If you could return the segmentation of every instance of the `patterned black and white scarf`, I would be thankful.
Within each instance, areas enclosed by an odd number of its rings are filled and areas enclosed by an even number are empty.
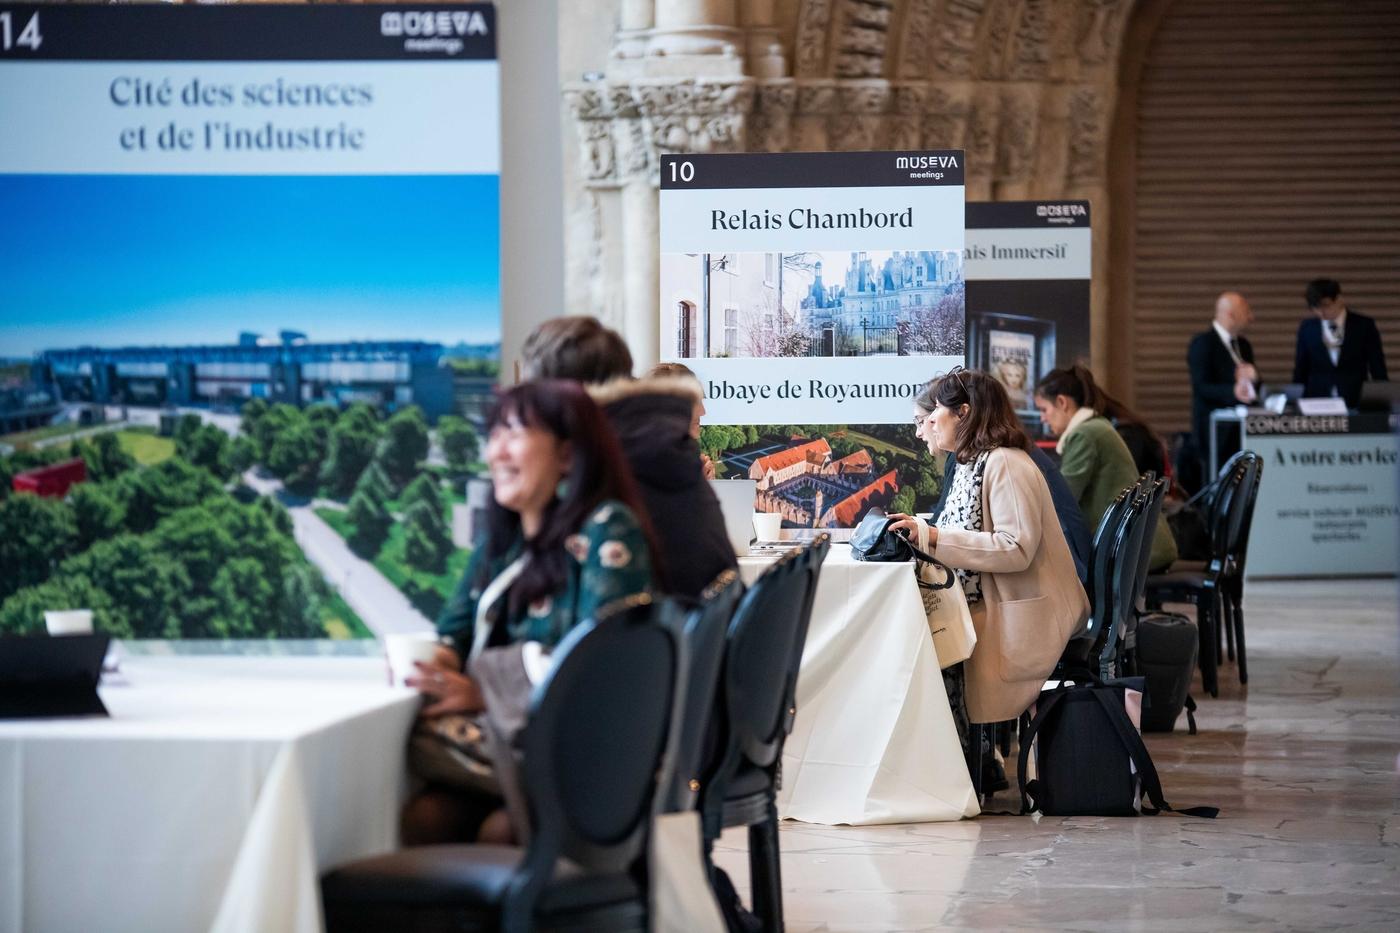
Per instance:
[[[983,451],[969,464],[958,463],[947,502],[936,524],[938,528],[954,528],[980,532],[984,530],[982,496],[983,482],[988,452]],[[979,572],[954,568],[963,586],[967,601],[970,605],[983,599]]]

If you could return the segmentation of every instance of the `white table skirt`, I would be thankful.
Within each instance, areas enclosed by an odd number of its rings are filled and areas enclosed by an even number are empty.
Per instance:
[[[386,687],[382,658],[142,658],[126,660],[122,672],[99,690],[113,718],[0,722],[0,931],[44,931],[314,933],[322,929],[317,876],[338,863],[392,849],[397,843],[397,814],[405,787],[404,746],[419,701],[414,692]]]
[[[956,820],[979,812],[962,754],[911,564],[854,562],[848,545],[834,544],[823,566],[796,689],[797,717],[783,754],[783,786],[777,799],[781,817],[824,824],[864,824]],[[740,558],[741,576],[750,585],[773,560],[773,556]]]

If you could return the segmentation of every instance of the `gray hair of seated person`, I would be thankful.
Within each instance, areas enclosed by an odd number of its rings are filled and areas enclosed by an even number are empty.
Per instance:
[[[590,316],[576,315],[556,318],[543,322],[526,338],[522,350],[522,374],[525,380],[560,379],[589,384],[601,384],[617,378],[631,377],[633,361],[625,341],[620,335]]]

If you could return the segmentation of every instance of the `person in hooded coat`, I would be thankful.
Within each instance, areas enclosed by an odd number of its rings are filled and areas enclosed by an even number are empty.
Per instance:
[[[736,556],[728,538],[718,499],[706,480],[704,462],[693,429],[695,415],[702,403],[700,384],[690,375],[665,375],[633,380],[631,355],[622,337],[589,316],[566,316],[544,322],[527,337],[522,350],[522,374],[525,379],[571,379],[584,384],[615,430],[640,490],[660,547],[658,576],[667,592],[696,599],[723,570],[737,568]]]

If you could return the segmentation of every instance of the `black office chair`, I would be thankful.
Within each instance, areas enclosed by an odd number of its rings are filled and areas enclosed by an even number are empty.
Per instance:
[[[693,809],[697,802],[707,758],[707,741],[714,741],[713,725],[716,695],[722,672],[727,638],[732,618],[745,589],[734,570],[725,570],[702,592],[700,605],[689,613],[684,626],[684,664],[686,685],[682,701],[678,706],[679,717],[674,727],[672,782],[665,801],[668,813]]]
[[[795,687],[821,566],[831,543],[828,535],[821,535],[805,549],[791,551],[765,572],[741,601],[730,628],[717,713],[721,739],[717,745],[715,762],[701,788],[701,807],[708,850],[725,827],[746,826],[749,830],[749,859],[754,911],[768,933],[783,930],[780,858],[776,801],[783,744],[792,727],[796,714]]]
[[[1181,569],[1179,562],[1166,572],[1149,576],[1145,592],[1146,606],[1159,610],[1167,601],[1195,604],[1200,648],[1198,662],[1201,670],[1203,686],[1213,697],[1219,697],[1218,668],[1220,657],[1220,637],[1217,625],[1223,624],[1225,610],[1220,584],[1230,554],[1235,548],[1248,498],[1246,484],[1251,468],[1245,451],[1231,457],[1214,496],[1209,523],[1211,539],[1211,558],[1202,569]]]
[[[670,777],[662,772],[681,670],[682,611],[675,603],[642,595],[610,607],[597,622],[580,624],[556,649],[556,663],[547,681],[537,689],[528,722],[517,743],[522,752],[521,777],[532,830],[527,846],[446,845],[412,848],[339,867],[321,880],[328,933],[508,931],[562,930],[604,933],[647,930],[647,894],[642,879],[651,820]]]

